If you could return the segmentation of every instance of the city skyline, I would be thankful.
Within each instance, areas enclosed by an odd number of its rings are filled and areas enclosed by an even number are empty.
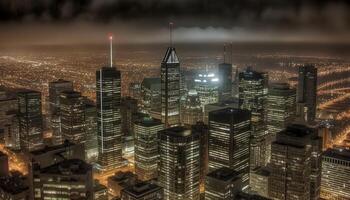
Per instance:
[[[94,0],[0,0],[0,47],[0,199],[23,200],[61,199],[118,200],[319,200],[349,199],[350,195],[348,180],[350,173],[350,40],[347,35],[350,31],[350,4],[346,1],[287,1],[223,0],[219,2],[212,0],[151,0],[147,1],[113,0],[104,1]]]

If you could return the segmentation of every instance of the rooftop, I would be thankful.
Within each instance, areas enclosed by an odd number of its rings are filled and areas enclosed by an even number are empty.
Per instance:
[[[135,124],[146,127],[150,127],[159,125],[163,124],[161,122],[161,120],[153,118],[149,116],[146,116],[144,117],[140,120],[135,122]]]
[[[0,188],[7,193],[15,195],[25,191],[28,190],[28,186],[27,186],[24,184],[25,182],[23,177],[17,175],[13,175],[13,176],[0,177]]]
[[[178,127],[173,127],[165,129],[159,132],[162,134],[164,134],[171,137],[187,137],[191,135],[192,135],[192,131],[186,128],[181,126],[176,126]]]
[[[52,165],[41,169],[41,173],[51,174],[68,175],[82,175],[92,170],[92,166],[88,164],[84,161],[79,159],[69,159]]]
[[[147,182],[139,182],[132,186],[125,188],[124,191],[125,192],[134,197],[141,197],[152,192],[157,191],[161,189],[161,187],[155,184],[154,184]]]
[[[209,121],[219,121],[224,123],[239,122],[246,120],[250,120],[251,116],[250,111],[246,110],[229,107],[218,110],[216,110],[209,112]]]
[[[70,147],[75,145],[75,144],[67,140],[62,144],[53,146],[45,146],[44,148],[37,150],[29,152],[33,155],[38,155],[45,154],[45,153],[57,150],[64,148]]]
[[[223,168],[220,168],[207,174],[208,177],[210,177],[224,181],[234,180],[236,179],[240,179],[240,173],[232,169],[225,167],[221,167]]]
[[[338,148],[336,149],[327,149],[323,154],[324,157],[330,157],[335,158],[340,160],[349,161],[350,161],[350,150],[342,148]]]

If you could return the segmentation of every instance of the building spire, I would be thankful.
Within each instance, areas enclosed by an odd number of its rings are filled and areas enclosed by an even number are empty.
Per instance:
[[[173,41],[172,36],[173,32],[172,34],[173,28],[173,22],[169,22],[169,32],[170,36],[169,34],[170,39],[169,37],[170,41],[170,47],[174,46],[173,45],[173,43],[172,39]]]
[[[232,59],[233,55],[233,44],[231,41],[230,46],[230,60],[231,66],[233,63],[233,57]]]
[[[114,66],[113,65],[113,63],[112,56],[113,58],[112,54],[112,50],[113,46],[112,48],[113,39],[113,35],[111,34],[109,35],[110,47],[110,67]]]

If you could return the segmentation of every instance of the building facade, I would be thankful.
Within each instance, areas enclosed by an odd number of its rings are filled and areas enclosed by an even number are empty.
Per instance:
[[[18,100],[18,114],[20,142],[21,149],[24,151],[30,151],[38,149],[43,146],[43,129],[41,99],[41,93],[37,91],[29,90],[18,92],[17,96]]]
[[[268,137],[266,126],[266,101],[268,89],[268,78],[267,74],[255,71],[248,67],[247,69],[239,74],[239,105],[241,109],[246,109],[251,111],[252,119],[251,117],[252,127],[252,134],[250,146],[251,159],[250,164],[251,169],[254,169],[255,167],[262,166],[266,165],[267,160],[266,151],[268,143],[267,137]]]
[[[233,169],[242,174],[242,189],[244,190],[248,188],[249,184],[249,164],[250,157],[249,146],[251,131],[251,115],[249,111],[245,110],[229,108],[227,108],[220,110],[209,112],[209,137],[208,141],[209,147],[209,172],[224,167]]]
[[[65,91],[60,93],[60,108],[59,106],[60,114],[60,124],[62,135],[63,140],[68,140],[74,143],[80,143],[84,144],[86,140],[85,129],[85,116],[84,112],[85,106],[84,99],[79,92],[73,91]]]
[[[164,122],[165,127],[169,127],[176,126],[180,124],[180,63],[176,54],[175,48],[169,47],[167,50],[165,55],[161,64],[161,107],[162,109],[161,114],[161,118],[163,124]]]
[[[158,148],[157,136],[158,132],[164,129],[164,125],[162,124],[160,120],[151,118],[145,118],[141,121],[139,121],[134,124],[135,136],[135,172],[137,175],[138,179],[145,181],[157,178],[158,174],[157,175],[159,157]]]
[[[276,141],[272,143],[272,147],[270,167],[269,193],[269,197],[275,199],[290,199],[294,198],[303,199],[312,199],[314,200],[319,199],[320,191],[321,169],[321,161],[322,141],[320,137],[319,138],[317,129],[303,125],[298,124],[294,124],[287,127],[287,129],[277,134]]]
[[[186,126],[190,126],[195,124],[198,122],[203,120],[203,114],[202,109],[198,95],[198,93],[194,90],[190,90],[188,93],[184,103],[183,104],[181,108],[181,120],[183,125]]]
[[[194,80],[194,89],[197,91],[201,104],[202,109],[204,106],[208,104],[217,103],[219,100],[219,94],[220,80],[218,74],[213,71],[204,71],[197,74]]]
[[[98,143],[98,161],[101,170],[107,170],[119,166],[123,164],[122,155],[122,143],[121,120],[120,106],[121,100],[121,78],[120,71],[113,67],[104,67],[96,72],[96,93],[97,121]]]
[[[52,137],[52,143],[55,145],[62,144],[63,141],[60,126],[60,114],[59,110],[60,104],[60,93],[64,91],[72,91],[73,89],[73,83],[70,81],[59,79],[59,80],[51,82],[49,82],[49,111],[50,119],[49,128],[50,126],[53,132]]]
[[[287,83],[276,83],[270,85],[267,98],[267,128],[269,136],[267,139],[267,148],[266,152],[267,161],[270,162],[271,152],[271,143],[275,140],[276,134],[284,129],[295,120],[296,106],[296,90],[291,88]]]
[[[322,167],[321,190],[321,199],[331,199],[346,200],[350,199],[350,185],[349,181],[350,173],[350,150],[344,149],[327,149],[323,154],[322,163]]]
[[[311,65],[306,65],[304,66],[300,66],[299,69],[298,81],[297,96],[297,113],[298,119],[305,122],[310,123],[314,122],[316,116],[317,96],[317,69],[315,66]]]
[[[186,199],[199,200],[200,196],[200,134],[192,131],[183,127],[173,127],[160,131],[158,134],[160,163],[158,175],[158,181],[160,186],[164,188],[164,200],[175,200]]]

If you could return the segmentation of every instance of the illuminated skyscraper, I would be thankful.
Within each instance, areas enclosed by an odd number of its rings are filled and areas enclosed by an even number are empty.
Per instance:
[[[200,121],[203,121],[203,114],[201,104],[199,99],[198,94],[195,90],[190,90],[188,93],[185,101],[181,108],[181,120],[183,125],[188,126],[193,125]]]
[[[17,93],[18,103],[19,114],[18,112],[19,121],[20,144],[22,151],[30,151],[38,149],[43,146],[43,125],[42,118],[41,97],[41,93],[37,91],[28,90]]]
[[[323,154],[322,168],[321,189],[321,199],[349,199],[350,195],[350,184],[349,180],[350,174],[350,150],[344,149],[327,149]]]
[[[159,184],[164,188],[164,199],[167,200],[181,199],[185,200],[189,199],[194,200],[199,200],[199,195],[200,189],[199,185],[200,179],[200,136],[199,132],[193,132],[190,130],[183,127],[172,127],[167,129],[163,130],[158,133],[160,164],[158,175]]]
[[[72,91],[73,89],[73,82],[60,79],[58,80],[53,82],[49,82],[49,105],[50,123],[49,128],[50,126],[53,132],[52,139],[52,141],[54,145],[62,144],[63,140],[62,141],[62,136],[60,124],[61,120],[60,119],[59,109],[60,105],[60,93],[64,91]]]
[[[163,130],[164,126],[159,119],[155,119],[149,118],[145,118],[141,121],[135,122],[134,126],[135,134],[135,172],[140,180],[144,180],[144,181],[152,179],[157,178],[157,173],[159,156],[158,152],[157,135],[158,131]]]
[[[167,50],[165,55],[161,64],[161,100],[162,106],[161,104],[162,109],[161,116],[162,122],[167,127],[175,126],[180,124],[180,64],[174,47],[169,47]]]
[[[320,137],[319,138],[317,129],[303,125],[294,124],[287,127],[287,129],[278,133],[276,137],[276,141],[272,143],[272,147],[270,167],[270,176],[268,189],[269,191],[269,197],[275,199],[296,199],[305,200],[310,199],[315,200],[319,199],[321,174],[321,159],[322,141]]]
[[[197,74],[194,80],[194,87],[198,94],[201,104],[202,108],[203,107],[208,104],[217,103],[219,100],[219,91],[220,83],[219,76],[214,72],[209,71],[205,71]]]
[[[267,161],[266,151],[268,143],[266,139],[267,135],[266,126],[266,102],[268,87],[268,78],[267,74],[254,71],[249,67],[247,69],[239,74],[239,104],[241,109],[246,109],[251,111],[252,135],[250,145],[250,155],[251,159],[250,164],[251,169],[254,169],[256,167],[265,165]]]
[[[310,123],[314,122],[316,116],[317,90],[317,69],[315,66],[311,65],[307,65],[303,66],[300,66],[299,69],[298,81],[297,98],[297,115],[299,120],[304,121],[308,123]]]
[[[59,111],[60,109],[61,127],[62,135],[64,140],[68,140],[74,143],[80,144],[80,143],[84,144],[86,140],[85,127],[85,119],[84,108],[85,110],[84,100],[80,93],[75,91],[65,91],[60,93],[60,104]]]
[[[121,120],[120,106],[121,100],[121,76],[120,72],[116,68],[112,66],[112,59],[109,67],[102,67],[100,70],[96,71],[96,89],[97,123],[98,139],[99,165],[102,170],[107,170],[122,165],[122,143]]]
[[[249,149],[249,143],[251,131],[251,116],[249,110],[244,110],[229,108],[210,112],[209,115],[209,171],[213,171],[222,167],[225,167],[233,169],[239,172],[242,176],[242,188],[247,189],[249,185],[249,160],[250,156]]]
[[[290,88],[287,83],[276,83],[271,85],[268,92],[267,103],[267,127],[269,136],[267,139],[267,147],[266,152],[267,160],[270,161],[271,147],[271,142],[275,140],[276,134],[286,128],[290,124],[294,121],[295,117],[296,107],[296,93],[295,89]]]

